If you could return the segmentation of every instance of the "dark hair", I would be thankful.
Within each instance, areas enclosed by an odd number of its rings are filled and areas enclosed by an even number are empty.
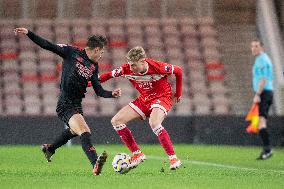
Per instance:
[[[97,47],[102,48],[107,45],[107,41],[106,37],[99,35],[93,35],[89,37],[87,43],[87,47],[88,47],[92,49]]]
[[[255,39],[251,41],[254,42],[259,42],[260,46],[263,47],[263,42],[258,38]]]

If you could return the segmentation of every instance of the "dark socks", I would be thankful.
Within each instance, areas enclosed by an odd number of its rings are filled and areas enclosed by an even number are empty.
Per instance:
[[[71,139],[77,136],[76,133],[74,136],[71,132],[69,128],[65,130],[64,130],[60,136],[58,136],[48,149],[49,151],[54,153],[56,149],[64,145],[65,144]]]
[[[260,129],[259,134],[262,140],[263,144],[263,148],[265,152],[270,152],[271,150],[270,146],[269,135],[267,129],[268,128],[262,128],[264,129]]]
[[[95,164],[97,159],[97,155],[96,151],[91,142],[91,134],[88,132],[84,132],[86,133],[82,133],[80,137],[83,151],[84,151],[89,160],[94,167]]]

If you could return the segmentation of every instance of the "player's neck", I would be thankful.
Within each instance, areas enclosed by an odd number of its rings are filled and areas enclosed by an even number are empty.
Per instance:
[[[96,61],[94,57],[93,57],[91,52],[86,48],[84,50],[89,60],[90,59],[92,61],[94,62],[92,63],[96,63]]]
[[[139,74],[143,75],[147,73],[149,68],[149,66],[147,62],[146,61],[145,68],[145,69],[139,73]]]

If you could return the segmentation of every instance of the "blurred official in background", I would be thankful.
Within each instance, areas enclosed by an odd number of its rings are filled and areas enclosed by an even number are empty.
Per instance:
[[[268,113],[273,101],[273,66],[271,61],[268,55],[264,51],[263,45],[260,40],[256,39],[251,42],[251,47],[252,55],[256,58],[252,68],[253,90],[255,94],[253,99],[253,103],[259,103],[259,126],[258,124],[259,131],[259,135],[263,143],[263,150],[260,155],[257,159],[262,160],[267,159],[272,156],[272,151],[270,145],[269,134],[267,128],[267,123]]]

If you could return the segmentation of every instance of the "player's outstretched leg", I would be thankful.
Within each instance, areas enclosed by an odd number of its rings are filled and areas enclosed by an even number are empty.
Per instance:
[[[95,176],[101,174],[101,171],[104,164],[106,160],[108,154],[104,153],[98,157],[97,154],[96,150],[92,144],[91,139],[91,133],[90,129],[85,121],[83,116],[80,114],[74,114],[69,120],[68,125],[69,123],[70,128],[75,133],[79,135],[80,135],[80,137],[82,148],[90,162],[92,166],[93,172],[93,173]]]
[[[113,125],[113,127],[117,133],[120,137],[122,141],[132,153],[140,149],[139,148],[139,147],[136,142],[131,132],[127,127],[125,124],[121,124],[117,125]]]
[[[98,158],[95,165],[94,164],[93,173],[95,176],[100,175],[100,174],[105,163],[108,156],[108,155],[105,150]]]
[[[132,153],[133,154],[130,160],[130,167],[133,168],[137,167],[140,163],[146,160],[146,156],[141,152],[139,147],[136,142],[131,132],[128,128],[125,123],[127,123],[132,120],[139,119],[141,116],[128,105],[124,107],[112,118],[111,122],[115,130],[120,137],[122,141]]]
[[[172,155],[170,156],[169,157],[170,165],[170,169],[173,170],[177,169],[178,168],[182,165],[181,161],[175,156],[177,155]]]
[[[146,156],[141,152],[139,147],[136,142],[131,132],[124,123],[119,125],[113,126],[116,131],[120,137],[122,141],[128,148],[132,153],[133,155],[131,156],[130,163],[130,167],[133,168],[137,167],[139,164],[145,160],[146,160]]]
[[[133,154],[130,159],[130,167],[132,168],[136,168],[138,165],[146,160],[146,157],[144,153],[139,150],[138,150],[134,152],[133,153]]]
[[[56,151],[50,151],[49,146],[50,148],[51,144],[43,144],[41,147],[41,149],[45,157],[48,162],[51,162],[51,159],[53,155],[55,152]]]
[[[82,148],[89,160],[93,167],[93,174],[96,176],[100,174],[103,166],[107,158],[107,156],[106,152],[104,152],[98,157],[95,149],[91,142],[91,133],[87,132],[83,132],[80,137],[81,141]]]
[[[45,157],[49,163],[50,161],[51,163],[51,158],[55,153],[56,149],[60,148],[62,146],[68,142],[71,139],[77,136],[79,135],[77,135],[72,133],[70,129],[69,128],[65,130],[64,130],[61,135],[56,138],[52,144],[43,144],[41,147],[42,152],[44,153]]]

